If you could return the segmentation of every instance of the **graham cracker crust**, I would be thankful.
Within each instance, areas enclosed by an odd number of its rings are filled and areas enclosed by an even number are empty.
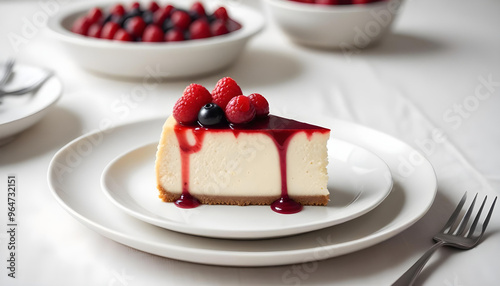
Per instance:
[[[243,196],[220,196],[198,195],[194,196],[203,204],[214,205],[237,205],[241,206],[252,205],[270,205],[276,200],[280,199],[280,196],[261,196],[257,197]],[[290,196],[290,198],[299,203],[303,205],[326,206],[329,200],[329,195],[320,195],[316,196]],[[180,198],[181,194],[177,193],[172,193],[166,190],[162,187],[158,185],[159,195],[160,199],[165,202],[174,202]]]

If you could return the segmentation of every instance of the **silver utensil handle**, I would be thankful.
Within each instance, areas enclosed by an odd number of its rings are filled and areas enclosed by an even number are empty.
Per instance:
[[[421,258],[413,264],[413,266],[408,269],[401,277],[392,284],[392,286],[411,286],[414,282],[419,274],[434,252],[439,248],[446,244],[442,241],[439,241],[423,254]]]

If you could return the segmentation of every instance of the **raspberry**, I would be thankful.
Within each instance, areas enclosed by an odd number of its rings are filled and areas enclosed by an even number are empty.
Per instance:
[[[74,23],[71,29],[72,32],[75,33],[86,36],[91,25],[92,24],[89,18],[85,16],[84,17],[78,18]]]
[[[131,36],[136,37],[141,37],[146,27],[146,24],[144,20],[141,16],[136,16],[125,22],[125,28],[126,30]]]
[[[242,124],[247,123],[253,120],[256,115],[256,111],[249,98],[243,95],[238,95],[240,96],[233,97],[229,102],[226,107],[225,114],[227,119],[230,123],[237,124]]]
[[[164,38],[163,32],[162,29],[157,26],[153,24],[147,26],[144,30],[142,38],[143,43],[144,42],[162,42]]]
[[[210,27],[209,22],[203,19],[198,19],[191,24],[189,28],[190,36],[191,39],[199,39],[211,37]]]
[[[148,9],[149,11],[154,12],[158,10],[159,8],[160,10],[160,7],[156,1],[151,1],[153,2],[150,2]]]
[[[316,0],[315,3],[315,4],[324,5],[349,5],[351,4],[351,0]]]
[[[102,26],[96,22],[89,27],[88,34],[87,34],[89,37],[100,38],[102,29]]]
[[[184,30],[188,28],[191,23],[191,18],[187,12],[180,10],[176,10],[178,11],[173,12],[171,16],[171,20],[174,26],[180,29]]]
[[[336,0],[316,0],[315,3],[321,5],[336,5],[338,1]]]
[[[206,104],[210,103],[212,100],[210,93],[206,88],[198,84],[193,83],[186,87],[181,98],[178,99],[174,106],[173,111],[173,117],[180,123],[185,124],[189,124],[193,123],[197,120],[200,109]]]
[[[228,20],[229,17],[227,11],[224,7],[220,7],[213,12],[215,13],[213,13],[216,18],[224,21]]]
[[[254,93],[248,96],[250,100],[256,111],[256,116],[259,117],[264,117],[268,115],[269,113],[269,106],[268,102],[262,95],[257,93]]]
[[[115,15],[122,16],[125,14],[125,8],[120,4],[116,4],[115,6],[111,8],[111,12],[110,13]]]
[[[168,5],[163,8],[161,8],[155,11],[153,17],[153,23],[158,26],[161,27],[162,27],[165,21],[170,15],[172,11],[175,8],[171,5]]]
[[[218,19],[211,23],[210,27],[211,33],[213,36],[217,36],[229,33],[229,31],[227,27],[226,26],[225,22],[219,19]]]
[[[97,7],[93,7],[88,13],[87,16],[91,22],[92,23],[96,23],[102,18],[103,14],[101,9]]]
[[[377,0],[352,0],[352,4],[367,4],[379,1]]]
[[[119,29],[114,35],[113,39],[115,40],[122,41],[131,41],[133,40],[131,36],[127,31],[123,29]]]
[[[180,30],[176,28],[174,28],[169,30],[168,30],[165,35],[165,41],[168,42],[183,41],[185,40],[184,35],[184,33]]]
[[[224,77],[218,81],[215,87],[212,92],[212,98],[213,102],[225,110],[226,106],[231,99],[236,96],[244,94],[241,89],[236,82],[232,78],[228,77]]]
[[[190,9],[190,11],[194,11],[199,17],[206,16],[206,13],[203,4],[200,2],[198,1],[193,3]]]
[[[115,34],[120,28],[120,27],[117,23],[113,22],[107,22],[103,27],[101,31],[101,38],[106,39],[113,39],[113,38]]]
[[[140,3],[138,2],[133,2],[131,5],[131,10],[136,9],[140,9]]]

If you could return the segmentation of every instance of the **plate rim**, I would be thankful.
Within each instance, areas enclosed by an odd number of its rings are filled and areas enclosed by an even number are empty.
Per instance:
[[[367,213],[375,208],[383,202],[390,194],[394,185],[389,167],[384,160],[374,153],[357,145],[338,138],[330,138],[330,139],[359,149],[363,152],[376,159],[384,168],[381,172],[387,173],[391,176],[389,181],[384,186],[383,193],[374,195],[370,195],[376,197],[374,201],[367,203],[367,207],[363,208],[358,211],[333,220],[324,220],[300,226],[293,225],[277,229],[268,229],[259,231],[253,230],[239,230],[235,234],[226,228],[220,229],[190,227],[189,224],[178,226],[179,222],[175,221],[170,222],[164,218],[156,217],[138,211],[128,207],[115,198],[114,192],[107,187],[106,178],[112,168],[119,161],[132,153],[144,148],[152,148],[156,141],[152,141],[122,153],[110,161],[101,173],[100,182],[100,187],[106,198],[122,211],[138,219],[165,229],[186,234],[202,236],[209,238],[232,239],[262,239],[283,237],[305,233],[340,224],[359,217]],[[135,200],[129,196],[129,192],[125,191],[128,198]],[[331,155],[332,150],[329,150],[329,158]],[[269,207],[267,206],[256,206],[259,207]]]
[[[56,152],[49,165],[47,176],[50,191],[58,203],[72,216],[81,223],[102,235],[117,242],[148,253],[178,260],[212,265],[227,266],[272,266],[315,261],[339,256],[358,251],[379,243],[405,230],[425,215],[432,205],[437,191],[437,181],[434,169],[428,160],[424,158],[423,162],[432,173],[432,187],[429,191],[431,196],[419,213],[395,228],[385,228],[356,240],[334,245],[324,245],[311,248],[296,250],[278,250],[271,252],[258,253],[242,250],[236,251],[201,249],[193,250],[192,246],[175,245],[153,242],[146,243],[139,238],[108,227],[86,217],[68,205],[60,195],[58,190],[51,180],[54,175],[54,166],[57,162],[57,158],[61,155],[66,147],[70,147],[83,138],[103,132],[98,130],[81,136],[73,140]],[[359,128],[366,132],[370,132],[391,140],[404,146],[411,151],[420,153],[403,141],[379,131],[362,125],[338,119],[330,118],[334,122],[354,128]],[[145,125],[150,126],[156,124],[162,125],[166,118],[162,117],[118,125],[105,131],[136,127]],[[319,250],[328,252],[326,256],[319,258],[311,257],[312,253]],[[235,261],[235,257],[248,259],[239,259]],[[192,256],[186,254],[197,254]]]

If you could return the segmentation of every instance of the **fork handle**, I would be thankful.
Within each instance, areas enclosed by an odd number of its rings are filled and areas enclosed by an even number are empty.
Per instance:
[[[412,286],[417,277],[420,273],[425,265],[436,250],[446,244],[443,241],[439,241],[423,254],[421,258],[412,266],[396,281],[391,286]]]

